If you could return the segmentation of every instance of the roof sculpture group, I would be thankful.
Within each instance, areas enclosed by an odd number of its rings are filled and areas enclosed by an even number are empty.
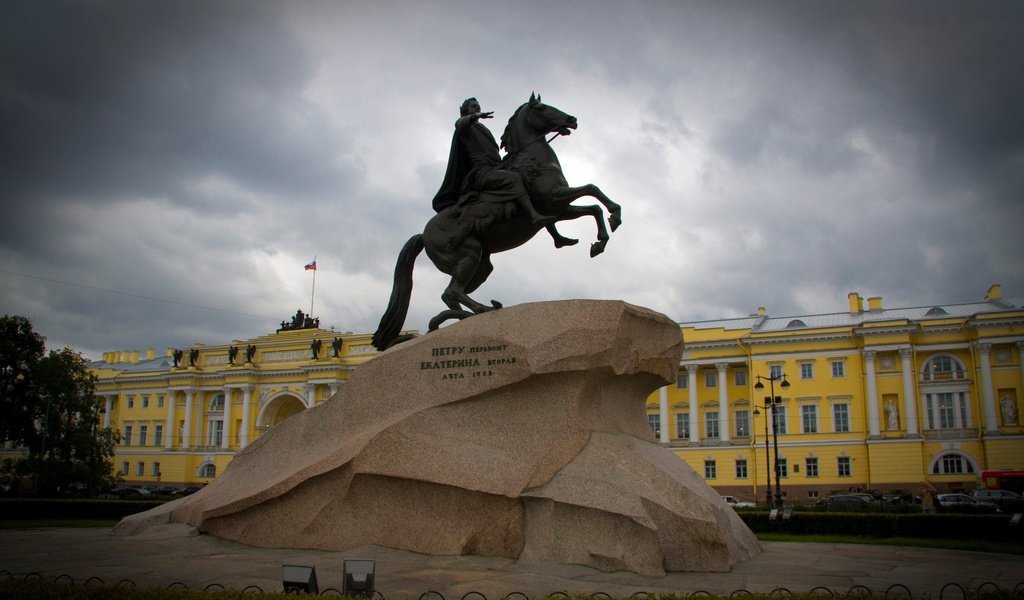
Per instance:
[[[542,102],[539,95],[531,94],[529,101],[520,106],[510,118],[500,141],[507,154],[501,158],[497,141],[480,120],[494,117],[492,112],[483,112],[476,98],[468,98],[460,108],[460,117],[456,122],[445,178],[432,203],[437,214],[428,221],[423,232],[412,236],[402,248],[396,264],[392,294],[373,339],[373,345],[381,350],[409,338],[400,334],[410,305],[414,261],[423,249],[438,269],[452,277],[441,297],[447,308],[431,319],[428,330],[435,330],[447,319],[459,319],[502,307],[492,299],[490,307],[468,296],[484,283],[493,269],[489,255],[515,248],[528,241],[542,229],[546,229],[557,247],[572,246],[579,241],[561,235],[554,226],[558,222],[592,215],[597,225],[597,241],[591,245],[590,256],[602,253],[609,238],[600,205],[575,206],[570,203],[585,196],[596,198],[609,212],[608,221],[612,232],[621,224],[621,207],[606,196],[596,185],[569,186],[547,135],[569,135],[577,126],[576,118]]]

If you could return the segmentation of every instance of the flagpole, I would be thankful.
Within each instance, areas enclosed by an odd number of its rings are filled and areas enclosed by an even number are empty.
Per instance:
[[[311,297],[311,306],[309,314],[310,318],[314,317],[313,316],[313,310],[315,295],[315,281],[317,270],[315,267],[316,260],[316,256],[314,256],[314,262],[313,260],[314,267],[313,271],[314,271],[312,286]]]

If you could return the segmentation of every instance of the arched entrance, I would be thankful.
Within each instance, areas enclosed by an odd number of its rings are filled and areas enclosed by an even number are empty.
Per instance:
[[[259,430],[264,431],[280,423],[286,419],[296,414],[303,412],[306,408],[304,402],[296,396],[288,393],[284,393],[269,400],[261,410],[257,418],[256,426]]]

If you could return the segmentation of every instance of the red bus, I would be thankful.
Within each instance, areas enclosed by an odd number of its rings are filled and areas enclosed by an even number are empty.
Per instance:
[[[1014,469],[1004,469],[1000,470],[986,470],[981,472],[981,482],[980,489],[1000,489],[1009,490],[1024,495],[1024,470]]]

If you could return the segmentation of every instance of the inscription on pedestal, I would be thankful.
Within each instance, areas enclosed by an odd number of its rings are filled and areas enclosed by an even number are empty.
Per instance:
[[[450,381],[493,376],[496,368],[517,363],[517,357],[508,354],[508,344],[499,345],[469,346],[447,346],[431,347],[429,359],[420,361],[420,370],[437,370],[441,380]]]

